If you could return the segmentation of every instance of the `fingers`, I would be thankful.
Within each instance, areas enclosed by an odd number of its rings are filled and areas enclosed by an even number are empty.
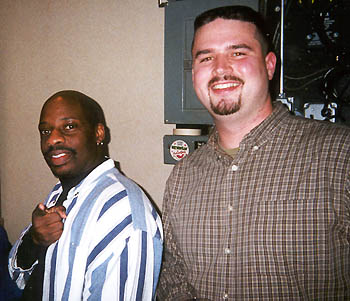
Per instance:
[[[41,229],[36,229],[34,228],[31,234],[32,235],[32,239],[35,244],[40,245],[46,247],[50,245],[56,241],[61,237],[63,230],[63,223],[59,223],[61,224],[54,225],[50,225],[45,228],[45,230]]]
[[[39,203],[33,212],[33,217],[40,216],[44,216],[48,214],[55,213],[57,214],[59,219],[64,219],[67,217],[66,212],[66,208],[63,206],[55,206],[48,208],[42,203]],[[53,217],[51,216],[50,216],[51,218]]]
[[[62,222],[58,222],[56,223],[47,225],[37,226],[33,225],[31,233],[31,236],[34,243],[46,247],[58,240],[61,236],[63,232],[63,224]]]
[[[60,217],[61,219],[65,219],[67,217],[66,212],[66,208],[63,206],[53,206],[55,207],[51,207],[47,209],[46,210],[47,213],[57,213]]]

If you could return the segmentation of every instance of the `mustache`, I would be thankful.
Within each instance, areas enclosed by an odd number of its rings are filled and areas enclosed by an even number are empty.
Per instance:
[[[217,76],[213,77],[208,83],[208,87],[215,83],[216,82],[223,81],[221,80],[226,80],[226,81],[228,80],[237,81],[243,84],[244,84],[244,81],[238,77],[231,75],[225,75],[221,77]]]
[[[56,151],[68,151],[74,154],[76,154],[76,151],[73,149],[68,147],[58,146],[49,146],[49,147],[43,154],[44,156],[48,156],[51,152]]]

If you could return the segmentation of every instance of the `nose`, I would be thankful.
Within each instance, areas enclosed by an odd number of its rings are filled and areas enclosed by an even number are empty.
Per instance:
[[[215,60],[214,70],[213,71],[214,75],[219,76],[225,75],[227,74],[231,74],[233,69],[232,70],[232,66],[229,61],[227,57],[224,55],[218,54]]]
[[[53,130],[52,130],[46,141],[48,145],[53,145],[61,143],[63,143],[65,139],[63,134],[59,130],[55,129]]]

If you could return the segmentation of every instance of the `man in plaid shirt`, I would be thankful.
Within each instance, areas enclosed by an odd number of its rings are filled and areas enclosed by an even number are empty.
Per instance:
[[[240,6],[215,8],[196,17],[192,54],[193,58],[192,75],[195,92],[202,103],[213,117],[215,127],[207,143],[175,166],[167,182],[164,198],[163,217],[165,236],[165,252],[158,296],[160,300],[302,300],[346,299],[350,297],[350,129],[338,125],[292,116],[283,105],[272,100],[269,90],[269,81],[273,78],[277,57],[270,50],[262,17],[251,8]]]

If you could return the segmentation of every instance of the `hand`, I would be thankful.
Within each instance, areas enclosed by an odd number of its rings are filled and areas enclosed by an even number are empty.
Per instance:
[[[66,217],[66,210],[64,206],[55,206],[48,209],[44,204],[40,203],[35,209],[32,214],[32,227],[31,234],[33,242],[38,245],[46,247],[50,245],[56,241],[60,238],[63,231],[63,221]]]

